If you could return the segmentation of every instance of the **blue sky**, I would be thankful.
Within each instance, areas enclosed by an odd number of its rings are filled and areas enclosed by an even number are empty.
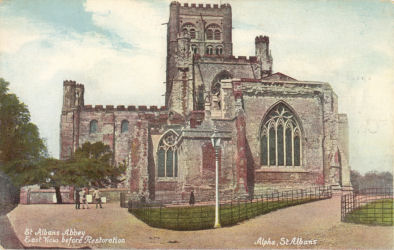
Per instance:
[[[85,84],[85,104],[142,105],[164,105],[164,96],[166,37],[166,26],[161,24],[168,21],[168,8],[170,1],[94,0],[81,1],[77,0],[0,0],[0,76],[11,83],[10,90],[15,93],[29,106],[33,122],[39,126],[41,134],[46,139],[50,153],[57,158],[59,154],[59,123],[62,99],[62,81],[69,79]],[[270,44],[274,62],[274,70],[287,74],[297,79],[330,82],[339,98],[339,110],[349,116],[351,167],[362,172],[372,169],[392,171],[394,146],[393,141],[393,105],[394,19],[393,4],[389,1],[324,1],[320,0],[286,1],[257,1],[222,1],[232,4],[233,22],[233,46],[235,55],[254,55],[254,37],[261,34],[270,36]],[[201,3],[220,3],[216,1],[183,1]]]

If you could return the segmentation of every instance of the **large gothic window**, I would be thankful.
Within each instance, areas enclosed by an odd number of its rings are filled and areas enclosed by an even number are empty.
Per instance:
[[[301,166],[301,130],[295,116],[289,108],[282,103],[280,103],[271,110],[265,119],[262,126],[260,137],[261,165],[266,166]]]
[[[89,133],[92,134],[96,133],[97,132],[98,124],[97,120],[93,120],[90,122],[89,129]]]
[[[177,149],[176,142],[177,144],[178,135],[172,130],[168,130],[162,138],[159,143],[157,154],[158,169],[157,174],[158,177],[177,177],[178,173],[178,162]]]

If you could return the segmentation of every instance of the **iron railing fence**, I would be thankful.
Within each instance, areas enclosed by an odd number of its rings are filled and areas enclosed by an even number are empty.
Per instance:
[[[394,209],[394,201],[393,190],[394,190],[391,186],[390,188],[369,188],[355,191],[355,192],[343,195],[342,194],[341,201],[341,221],[359,223],[366,224],[389,225],[393,225]]]
[[[291,197],[297,195],[306,196],[306,193],[311,193],[311,190],[316,190],[318,192],[327,186],[316,186],[302,189],[292,189],[277,191],[279,190],[273,190],[256,192],[253,194],[236,195],[232,193],[224,191],[220,193],[220,200],[223,201],[228,202],[240,200],[248,200],[259,199],[262,197],[268,198],[272,197],[276,197],[279,195],[284,198],[291,199]],[[154,201],[145,201],[148,203],[160,204],[165,205],[184,205],[189,203],[190,194],[185,195],[183,198],[181,194],[167,193],[157,194],[156,193]],[[120,206],[124,208],[128,208],[127,204],[129,200],[133,200],[133,202],[142,201],[148,200],[146,197],[140,197],[134,196],[129,193],[120,193]],[[195,193],[195,204],[208,204],[212,203],[215,199],[215,195],[214,191],[209,193],[204,193],[204,195],[200,195],[197,193]]]
[[[286,191],[256,195],[251,198],[244,199],[240,198],[236,200],[221,200],[220,205],[220,220],[222,226],[226,226],[233,225],[237,223],[271,211],[285,207],[323,199],[327,199],[332,197],[332,191],[330,186],[320,186],[311,188]],[[176,230],[196,230],[212,228],[214,224],[215,216],[215,210],[214,201],[202,203],[197,203],[193,207],[186,203],[178,204],[165,204],[161,202],[152,202],[128,201],[128,210],[138,218],[151,226]]]

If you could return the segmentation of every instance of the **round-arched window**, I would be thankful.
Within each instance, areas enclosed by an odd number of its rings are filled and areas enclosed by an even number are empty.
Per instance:
[[[98,126],[98,122],[97,120],[93,120],[90,122],[89,129],[89,133],[92,134],[97,132]]]
[[[128,132],[129,126],[129,122],[127,120],[123,120],[121,123],[121,133],[123,133]]]

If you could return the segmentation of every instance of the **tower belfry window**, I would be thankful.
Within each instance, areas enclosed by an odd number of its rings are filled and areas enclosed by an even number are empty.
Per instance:
[[[214,35],[214,39],[216,40],[220,40],[221,38],[220,30],[215,30]]]
[[[213,53],[213,47],[211,46],[207,46],[206,50],[206,54],[208,55],[212,55]]]
[[[206,35],[207,33],[207,40],[213,40],[213,31],[210,29],[208,29]]]
[[[301,151],[302,147],[301,142],[301,130],[298,122],[295,116],[289,108],[283,104],[281,102],[271,110],[265,119],[262,126],[260,136],[261,166],[301,166],[302,156]]]
[[[191,39],[195,39],[196,37],[196,32],[194,28],[190,29],[190,37]]]

